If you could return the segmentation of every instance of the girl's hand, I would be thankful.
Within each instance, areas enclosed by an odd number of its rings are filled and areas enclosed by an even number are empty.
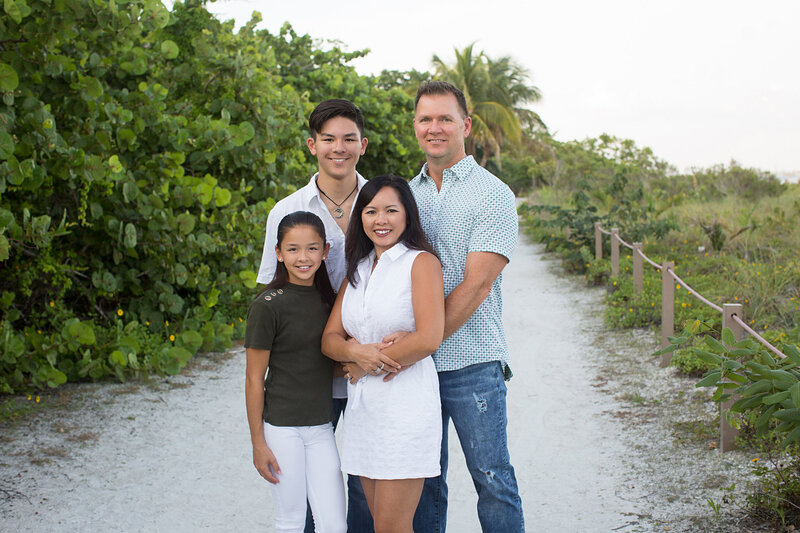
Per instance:
[[[279,483],[277,476],[281,474],[281,470],[275,457],[271,450],[266,445],[253,448],[253,462],[255,467],[261,476],[269,482],[273,484]]]
[[[345,377],[349,380],[351,384],[354,384],[367,373],[355,363],[343,363],[343,368],[345,372]]]
[[[395,372],[402,366],[379,350],[379,344],[361,344],[348,342],[349,359],[354,362],[366,372],[374,375],[378,375],[384,372]]]

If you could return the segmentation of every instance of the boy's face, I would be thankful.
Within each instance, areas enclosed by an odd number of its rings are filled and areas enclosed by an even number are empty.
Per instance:
[[[314,138],[308,138],[307,145],[312,154],[316,156],[318,161],[319,172],[333,179],[345,179],[353,175],[360,156],[364,154],[368,142],[366,138],[362,138],[355,122],[342,116],[332,118],[324,123]]]

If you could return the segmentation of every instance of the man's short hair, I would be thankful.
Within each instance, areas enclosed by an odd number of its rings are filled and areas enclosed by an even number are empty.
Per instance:
[[[462,118],[466,118],[469,114],[467,108],[466,100],[463,92],[454,85],[448,82],[442,81],[428,81],[419,86],[414,104],[415,111],[419,101],[422,96],[431,95],[443,95],[452,94],[456,99],[459,107],[462,113]]]
[[[361,110],[348,100],[340,99],[328,99],[317,105],[310,115],[308,120],[308,124],[311,138],[315,138],[326,121],[339,116],[352,120],[356,125],[362,138],[364,137],[364,119]]]

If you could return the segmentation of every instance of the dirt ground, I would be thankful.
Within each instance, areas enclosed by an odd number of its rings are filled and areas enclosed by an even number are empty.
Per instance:
[[[579,280],[561,275],[558,265],[538,247],[522,240],[504,274],[504,313],[514,375],[509,384],[509,444],[521,491],[528,532],[766,532],[770,529],[749,523],[735,506],[723,505],[718,518],[707,501],[721,502],[733,483],[740,498],[747,485],[751,456],[737,451],[722,454],[715,447],[715,408],[705,391],[694,389],[695,380],[678,376],[673,368],[661,369],[651,354],[657,347],[655,334],[645,331],[622,332],[609,330],[602,323],[602,290],[585,287]],[[0,530],[12,532],[120,531],[125,532],[272,531],[270,492],[253,468],[244,405],[244,350],[239,347],[227,353],[199,355],[180,376],[123,384],[71,384],[42,396],[41,408],[16,421],[0,423]],[[476,496],[463,462],[457,438],[451,431],[449,532],[480,532],[475,506]],[[25,398],[16,398],[20,404],[34,405]]]

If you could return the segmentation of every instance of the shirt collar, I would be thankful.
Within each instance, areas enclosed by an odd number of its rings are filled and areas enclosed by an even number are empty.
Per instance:
[[[444,170],[443,176],[451,176],[459,180],[464,180],[469,176],[477,164],[472,155],[468,155],[459,161],[451,167]],[[423,166],[421,172],[422,176],[428,179],[432,179],[428,172],[428,163],[426,162]]]
[[[390,261],[394,262],[395,261],[408,250],[407,246],[402,242],[398,242],[391,248],[385,251],[382,255],[382,257],[387,257]]]
[[[315,198],[323,205],[325,205],[320,195],[318,187],[316,185],[316,180],[319,174],[317,171],[312,177],[308,184],[301,189],[302,198],[304,205],[310,206]],[[358,187],[359,192],[363,186],[367,181],[363,176],[356,172]]]

